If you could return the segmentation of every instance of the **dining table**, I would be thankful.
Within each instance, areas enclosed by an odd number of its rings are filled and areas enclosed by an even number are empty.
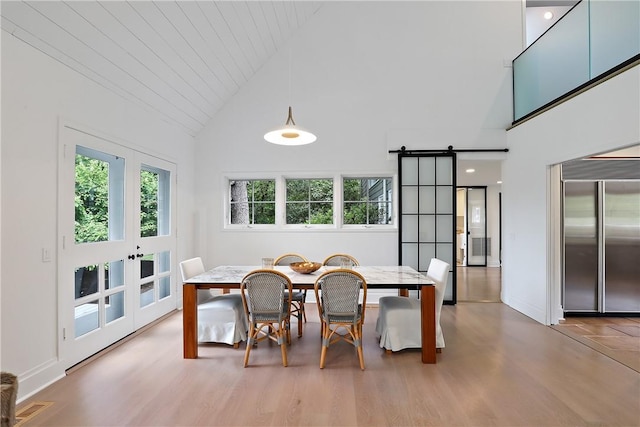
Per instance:
[[[425,275],[408,266],[356,266],[352,268],[364,277],[368,289],[383,289],[420,290],[421,298],[421,319],[420,324],[422,340],[422,363],[436,364],[436,327],[435,304],[435,289],[434,282]],[[239,289],[243,278],[250,272],[261,268],[260,266],[246,265],[221,265],[189,279],[183,283],[183,359],[196,359],[198,355],[197,328],[197,290],[202,289]],[[309,275],[293,271],[289,266],[275,266],[272,268],[287,275],[296,289],[313,289],[316,280],[323,272],[340,267],[324,266]]]

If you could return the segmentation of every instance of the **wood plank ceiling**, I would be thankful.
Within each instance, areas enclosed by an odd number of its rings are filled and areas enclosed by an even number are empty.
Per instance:
[[[110,91],[160,116],[163,120],[178,126],[191,135],[196,135],[216,113],[296,31],[318,11],[323,2],[308,1],[32,1],[1,1],[0,5],[1,25],[5,37],[14,36]]]

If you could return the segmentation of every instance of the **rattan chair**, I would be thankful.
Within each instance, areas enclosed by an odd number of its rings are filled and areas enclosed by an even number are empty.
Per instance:
[[[322,344],[320,362],[320,368],[324,368],[327,350],[330,345],[341,340],[347,341],[356,347],[361,370],[365,369],[363,354],[362,337],[362,326],[364,322],[367,291],[366,282],[362,275],[351,269],[334,269],[326,272],[319,276],[315,283],[314,288],[321,324]],[[358,301],[362,293],[362,302]],[[343,335],[337,331],[344,331]]]
[[[328,257],[323,261],[323,265],[328,266],[342,266],[346,262],[351,264],[351,266],[359,266],[359,263],[356,258],[348,254],[336,253],[338,254],[333,254]]]
[[[247,331],[248,327],[242,301],[241,295],[235,294],[212,295],[209,290],[199,289],[197,293],[197,303],[198,317],[197,334],[199,342],[216,342],[228,344],[238,348],[239,342],[247,339]],[[180,268],[183,281],[205,272],[204,266],[200,256],[180,262]]]
[[[293,291],[291,298],[291,315],[296,317],[298,324],[298,337],[301,337],[303,332],[303,321],[306,322],[306,317],[305,306],[307,290],[297,289]],[[308,262],[307,258],[299,254],[293,253],[288,253],[279,256],[274,260],[274,265],[287,266],[294,262]],[[288,298],[288,293],[285,293],[285,299]]]
[[[268,269],[259,269],[248,273],[243,279],[241,285],[241,294],[245,310],[249,323],[249,334],[244,361],[244,368],[248,365],[251,348],[260,341],[267,339],[277,342],[281,348],[283,366],[288,366],[286,346],[290,341],[290,333],[289,329],[291,302],[290,298],[285,300],[284,296],[287,290],[290,296],[292,291],[290,279],[284,274],[276,270]]]
[[[384,296],[379,299],[379,305],[378,318],[376,324],[376,332],[380,339],[380,347],[385,348],[388,353],[408,348],[420,348],[422,344],[421,329],[415,325],[420,325],[421,319],[421,305],[419,300],[415,298],[396,296]],[[433,257],[428,268],[427,277],[435,282],[436,346],[438,353],[445,345],[444,339],[440,323],[440,314],[449,272],[450,264]]]

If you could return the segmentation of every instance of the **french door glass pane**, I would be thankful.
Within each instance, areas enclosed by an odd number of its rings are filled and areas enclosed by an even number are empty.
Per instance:
[[[164,277],[159,278],[159,299],[162,299],[166,297],[170,296],[170,279],[169,275]]]
[[[144,307],[153,303],[155,299],[155,295],[154,288],[155,290],[154,282],[150,281],[140,285],[140,307]]]
[[[170,172],[165,170],[143,165],[140,171],[140,237],[166,236],[170,234]]]
[[[75,314],[74,321],[75,337],[77,338],[99,328],[99,323],[98,300],[94,300],[75,307]]]
[[[105,289],[111,289],[119,287],[124,286],[125,280],[124,260],[118,260],[116,261],[109,262],[105,268]]]
[[[107,324],[111,322],[124,316],[125,303],[124,290],[105,297],[105,318]]]
[[[78,299],[88,295],[94,294],[98,292],[98,265],[90,265],[75,269],[75,299]]]
[[[145,254],[140,260],[140,278],[142,279],[154,275],[154,254]]]
[[[81,146],[77,146],[75,160],[75,240],[77,244],[115,240],[122,240],[124,236],[124,223],[123,219],[124,205],[124,173],[125,159]]]
[[[170,270],[170,251],[165,251],[158,254],[158,273],[162,273],[167,272]]]

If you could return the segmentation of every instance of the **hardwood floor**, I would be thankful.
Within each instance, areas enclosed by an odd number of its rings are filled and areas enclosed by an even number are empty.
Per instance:
[[[500,302],[501,282],[501,267],[467,267],[457,266],[457,300],[461,302]]]
[[[178,312],[126,342],[74,371],[61,380],[19,405],[18,409],[35,401],[49,401],[54,403],[36,416],[26,421],[23,426],[430,426],[634,426],[640,425],[640,373],[569,337],[532,320],[501,303],[461,303],[442,308],[442,323],[446,344],[435,365],[422,365],[419,350],[408,350],[389,355],[379,348],[374,329],[378,310],[367,308],[363,339],[366,370],[360,371],[355,350],[344,342],[329,348],[325,370],[319,369],[320,341],[316,306],[307,304],[308,321],[301,339],[294,338],[289,350],[289,367],[281,367],[280,351],[276,345],[260,344],[251,354],[250,367],[242,368],[244,346],[237,350],[225,345],[205,344],[200,345],[200,360],[182,359],[182,313]]]
[[[612,358],[640,373],[640,317],[568,317],[559,324],[552,327],[556,330]]]

